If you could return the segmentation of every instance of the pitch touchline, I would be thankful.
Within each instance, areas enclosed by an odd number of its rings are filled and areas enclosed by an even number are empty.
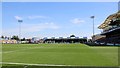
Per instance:
[[[35,48],[33,48],[25,49],[17,50],[4,52],[3,51],[1,52],[0,53],[10,53],[14,52],[27,50],[34,49],[39,49],[39,47]],[[41,46],[40,48],[42,48]]]
[[[36,64],[24,63],[20,63],[8,62],[0,62],[0,64],[10,64],[23,65],[28,65],[41,66],[74,66],[72,65],[62,65],[50,64]]]
[[[25,49],[17,50],[5,52],[1,52],[4,53],[10,53],[20,51],[28,50],[33,49],[38,49],[36,48],[28,48],[30,49]]]

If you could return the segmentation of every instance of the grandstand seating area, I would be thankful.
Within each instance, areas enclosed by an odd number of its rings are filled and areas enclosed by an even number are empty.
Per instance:
[[[101,36],[103,35],[106,37],[97,39],[93,42],[95,42],[100,43],[98,44],[104,43],[104,45],[120,45],[120,11],[116,13],[109,16],[108,17],[103,24],[101,24],[98,28],[103,30],[104,31],[100,34]]]

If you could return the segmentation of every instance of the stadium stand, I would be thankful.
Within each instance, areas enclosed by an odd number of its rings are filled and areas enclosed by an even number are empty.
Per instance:
[[[84,38],[80,38],[76,37],[74,38],[68,37],[66,38],[61,37],[57,38],[52,38],[46,39],[42,42],[45,43],[86,43],[87,41],[88,40]]]
[[[118,11],[118,12],[107,17],[108,18],[104,21],[105,22],[101,24],[98,28],[103,30],[103,31],[100,35],[100,36],[104,36],[106,37],[96,38],[98,35],[95,35],[94,38],[96,39],[93,41],[99,44],[110,45],[120,45],[120,11]]]

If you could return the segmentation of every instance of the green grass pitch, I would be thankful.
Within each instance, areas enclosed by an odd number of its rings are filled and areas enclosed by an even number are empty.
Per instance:
[[[91,47],[84,44],[3,44],[2,47],[2,62],[4,63],[3,66],[6,65],[8,64],[6,63],[17,63],[34,64],[42,64],[59,65],[65,65],[82,66],[118,66],[118,47],[106,47],[102,46],[102,47],[99,46],[95,47]]]

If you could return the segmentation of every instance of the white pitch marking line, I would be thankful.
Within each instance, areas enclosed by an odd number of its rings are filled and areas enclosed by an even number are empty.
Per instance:
[[[11,51],[3,52],[1,53],[10,53],[20,51],[28,50],[33,49],[38,49],[36,48],[30,48],[28,49],[24,49]]]
[[[50,64],[36,64],[24,63],[19,63],[7,62],[0,62],[0,64],[11,64],[24,65],[28,65],[41,66],[74,66],[72,65],[62,65]]]

